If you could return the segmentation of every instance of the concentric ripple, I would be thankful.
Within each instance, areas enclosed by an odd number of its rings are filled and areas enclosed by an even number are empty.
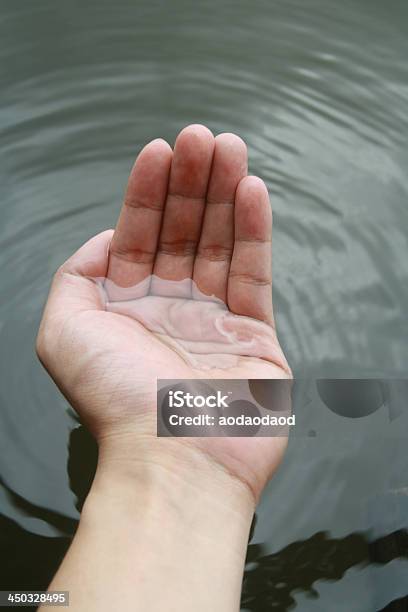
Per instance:
[[[191,121],[205,123],[215,132],[235,131],[249,144],[251,172],[262,175],[270,190],[274,213],[274,302],[280,339],[295,374],[322,377],[404,377],[408,360],[408,269],[407,244],[408,210],[407,140],[408,106],[408,5],[405,1],[265,0],[221,2],[94,2],[55,3],[50,0],[0,0],[0,190],[0,263],[2,274],[0,317],[1,387],[1,474],[10,487],[31,502],[74,517],[76,513],[66,474],[67,435],[73,424],[67,406],[35,360],[33,342],[52,273],[84,240],[115,223],[129,168],[143,144],[160,135],[172,143],[178,130]],[[260,509],[258,536],[274,550],[326,528],[340,534],[365,528],[368,509],[379,494],[383,514],[391,511],[386,500],[390,480],[403,491],[408,466],[403,453],[391,452],[396,440],[384,440],[380,420],[366,427],[378,443],[367,445],[359,438],[348,444],[316,438],[290,449],[285,468],[271,486]],[[402,594],[398,583],[389,582],[386,601],[376,591],[377,575],[367,568],[364,588],[349,574],[346,588],[371,610]],[[0,493],[2,511],[36,533],[54,534],[45,521],[33,521],[12,505],[8,495]],[[318,590],[325,610],[344,588],[339,584]],[[372,509],[368,513],[373,526],[389,528]],[[306,599],[300,603],[303,612],[313,608]],[[382,452],[389,464],[378,463]]]

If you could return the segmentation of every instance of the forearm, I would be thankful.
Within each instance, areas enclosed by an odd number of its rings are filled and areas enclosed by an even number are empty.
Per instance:
[[[249,530],[254,508],[251,494],[247,488],[195,449],[166,440],[156,440],[153,450],[144,448],[132,456],[102,446],[96,478],[84,507],[78,530],[72,545],[50,588],[70,591],[71,610],[88,612],[118,609],[124,610],[195,612],[238,611],[244,562]]]

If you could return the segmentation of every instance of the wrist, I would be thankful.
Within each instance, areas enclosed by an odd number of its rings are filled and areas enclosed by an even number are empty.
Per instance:
[[[122,499],[126,504],[142,494],[153,498],[159,497],[175,505],[177,501],[190,496],[226,512],[233,510],[252,519],[255,503],[253,494],[248,486],[200,448],[186,439],[158,438],[147,435],[143,437],[130,433],[113,438],[107,438],[99,441],[98,469],[89,496],[98,497],[100,501],[106,497],[112,498],[112,491],[116,492],[118,504]]]
[[[239,599],[250,526],[254,509],[253,497],[247,487],[215,464],[199,450],[174,439],[166,439],[166,444],[137,440],[137,453],[126,453],[126,445],[101,444],[97,473],[90,493],[84,506],[79,529],[81,533],[105,532],[108,524],[117,554],[115,560],[118,574],[130,573],[143,580],[143,588],[150,592],[157,591],[157,578],[160,582],[161,610],[176,596],[179,609],[194,609],[198,612],[210,610],[239,610]]]
[[[127,523],[128,528],[142,528],[160,533],[164,523],[174,536],[184,538],[187,528],[190,537],[206,538],[216,543],[222,529],[224,545],[229,546],[232,552],[245,552],[250,527],[255,507],[253,495],[248,487],[199,449],[183,440],[150,438],[136,440],[131,436],[112,441],[100,442],[97,472],[91,490],[84,507],[84,516],[94,519],[107,513]]]
[[[156,439],[126,438],[101,442],[96,476],[82,512],[79,527],[63,566],[51,585],[54,590],[63,590],[73,576],[80,576],[80,583],[72,593],[72,606],[82,610],[81,601],[92,601],[89,610],[112,610],[120,606],[121,610],[161,610],[168,609],[222,612],[238,610],[249,531],[254,505],[250,490],[195,448],[175,439],[167,439],[164,444]],[[95,575],[104,578],[97,589],[92,587]]]

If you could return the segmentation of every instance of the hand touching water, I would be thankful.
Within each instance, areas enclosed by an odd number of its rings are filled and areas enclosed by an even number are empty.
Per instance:
[[[176,457],[183,457],[186,464],[203,462],[212,469],[225,471],[236,481],[245,485],[256,499],[282,457],[286,441],[280,438],[245,438],[157,439],[155,431],[156,378],[289,378],[291,374],[275,334],[272,306],[271,251],[271,210],[266,186],[259,178],[247,175],[247,154],[244,142],[234,134],[221,134],[215,138],[205,126],[191,125],[179,134],[173,151],[164,140],[155,140],[146,146],[139,155],[130,175],[124,203],[115,231],[109,230],[91,239],[66,262],[55,275],[38,336],[37,349],[40,359],[59,387],[97,438],[101,449],[106,448],[106,461],[122,464],[154,457],[154,462],[163,464]],[[231,369],[196,370],[180,355],[132,316],[131,308],[118,307],[116,312],[106,310],[97,287],[90,277],[105,277],[113,285],[130,288],[152,274],[161,279],[176,281],[191,278],[202,293],[216,296],[228,305],[235,334],[244,333],[264,321],[262,358],[242,354]],[[204,301],[198,307],[208,312],[209,304]]]

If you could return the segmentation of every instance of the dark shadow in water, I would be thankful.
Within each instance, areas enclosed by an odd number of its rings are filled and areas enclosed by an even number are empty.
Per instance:
[[[0,551],[1,555],[0,590],[46,590],[65,554],[71,541],[71,537],[46,537],[28,532],[12,520],[0,514]],[[35,610],[35,607],[24,607],[24,610]],[[0,610],[6,610],[5,606]]]
[[[24,529],[11,519],[0,514],[0,590],[46,590],[61,562],[70,544],[78,524],[77,520],[52,510],[33,504],[12,490],[0,477],[0,483],[16,511],[16,515],[30,516],[44,521],[67,535],[60,537],[47,537],[32,533]],[[80,511],[90,488],[95,472],[97,460],[97,444],[83,425],[71,430],[69,441],[68,471],[70,487],[76,497],[76,507]],[[36,607],[24,607],[24,609],[34,611]],[[1,610],[7,610],[4,606]]]
[[[341,579],[347,570],[353,566],[371,564],[385,564],[396,558],[408,558],[408,531],[398,530],[372,542],[365,533],[354,533],[342,539],[330,538],[327,532],[319,532],[306,540],[293,543],[274,554],[266,554],[261,544],[249,544],[242,593],[242,608],[252,612],[287,611],[296,607],[294,593],[304,591],[311,597],[319,597],[313,585],[318,580],[336,581]],[[0,551],[1,555],[0,590],[46,590],[68,547],[77,525],[77,521],[51,510],[39,507],[25,500],[2,483],[16,509],[16,513],[41,519],[56,527],[68,535],[64,537],[45,537],[28,532],[11,519],[0,515]],[[78,510],[82,507],[95,473],[97,454],[96,443],[84,427],[80,426],[72,431],[70,436],[68,468],[70,485],[77,498]],[[408,611],[408,596],[388,604],[383,610],[389,612]],[[256,523],[255,517],[251,529],[251,537]]]
[[[78,521],[77,520],[59,513],[53,510],[41,507],[30,502],[11,489],[0,476],[0,484],[7,493],[8,498],[16,510],[16,514],[26,516],[33,517],[44,521],[54,527],[68,536],[72,536],[75,532]]]
[[[408,530],[399,530],[370,542],[366,533],[353,533],[341,539],[330,538],[328,532],[318,532],[308,539],[294,543],[274,554],[264,555],[262,545],[248,545],[247,566],[244,577],[242,597],[242,607],[253,612],[265,612],[272,609],[281,612],[293,609],[296,604],[293,594],[297,591],[303,591],[313,598],[317,598],[318,594],[313,585],[319,580],[337,581],[341,579],[347,570],[354,566],[372,564],[385,564],[396,558],[408,558]]]
[[[70,487],[76,497],[76,507],[80,512],[95,475],[98,454],[97,445],[94,439],[85,427],[80,426],[73,429],[70,434],[69,442],[68,474]],[[10,501],[16,510],[16,514],[37,518],[56,528],[64,534],[72,537],[77,528],[78,520],[67,516],[53,510],[39,506],[27,500],[13,490],[0,476],[0,484],[6,492]]]
[[[408,593],[405,597],[397,599],[391,602],[383,608],[377,612],[408,612]]]
[[[70,487],[76,496],[76,507],[79,512],[82,510],[83,504],[90,489],[95,474],[98,455],[98,448],[95,440],[85,427],[79,426],[71,431],[69,443],[68,471]]]

